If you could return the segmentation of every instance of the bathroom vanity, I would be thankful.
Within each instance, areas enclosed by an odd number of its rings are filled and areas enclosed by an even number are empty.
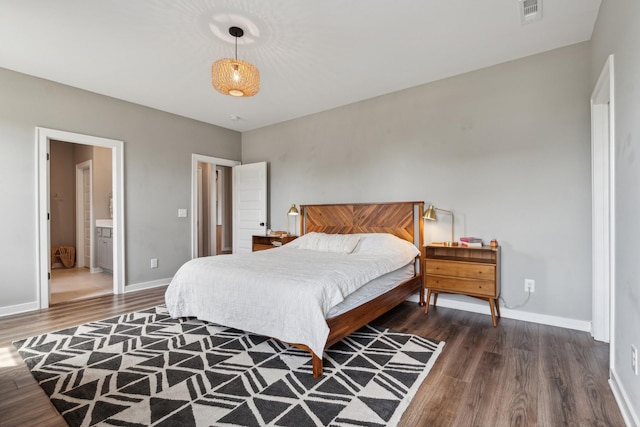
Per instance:
[[[97,267],[101,268],[104,271],[109,272],[113,272],[113,242],[112,238],[113,232],[113,220],[96,220],[96,233],[97,237],[96,242],[96,251]]]

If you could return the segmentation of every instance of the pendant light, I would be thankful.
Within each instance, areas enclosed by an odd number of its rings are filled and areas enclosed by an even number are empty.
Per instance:
[[[238,39],[244,35],[244,31],[238,27],[230,27],[229,32],[235,39],[235,59],[225,58],[215,61],[212,66],[212,85],[220,93],[236,97],[248,97],[257,94],[260,88],[260,80],[259,71],[256,66],[248,62],[237,59],[237,49]]]

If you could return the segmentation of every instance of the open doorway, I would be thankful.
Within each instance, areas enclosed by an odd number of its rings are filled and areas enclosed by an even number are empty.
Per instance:
[[[109,235],[111,244],[105,258],[109,261],[111,269],[111,293],[118,294],[124,292],[124,217],[123,194],[123,142],[109,139],[38,127],[36,128],[38,187],[38,216],[37,220],[38,240],[38,300],[39,308],[49,308],[51,295],[52,267],[58,262],[70,264],[74,268],[78,260],[89,271],[102,272],[106,269],[99,265],[98,237]],[[71,160],[72,172],[71,184],[58,186],[52,182],[51,167],[51,145],[55,146],[60,140],[72,146],[64,146],[67,150],[82,149],[92,153],[90,159]],[[51,219],[56,203],[62,202],[56,198],[73,200],[73,208],[69,214],[59,217],[66,218],[73,216],[70,227],[76,230],[74,238],[65,240],[63,245],[58,245],[51,238],[56,238]],[[111,175],[106,178],[87,185],[95,176],[95,169],[100,162],[111,166]],[[73,252],[79,248],[82,255],[80,259],[67,248],[59,248],[58,246],[73,247]],[[72,194],[61,198],[62,188],[67,191],[71,187]],[[99,228],[108,228],[109,231],[97,236]],[[96,217],[94,211],[104,213],[105,218]],[[81,215],[77,214],[75,207],[87,212]],[[85,200],[93,201],[85,209]],[[105,189],[97,190],[97,185],[102,185]],[[98,198],[98,193],[107,195]],[[75,178],[79,178],[79,183],[75,184]],[[91,243],[87,245],[85,235]],[[75,224],[78,217],[81,224]],[[77,191],[77,186],[81,186],[81,191]],[[80,244],[76,240],[80,234]],[[99,147],[103,151],[95,151]],[[101,220],[100,225],[95,220]],[[74,188],[77,194],[73,195]]]
[[[192,258],[232,253],[232,220],[233,216],[232,195],[232,168],[240,164],[240,162],[201,155],[192,154],[192,212],[194,212],[192,223]]]
[[[196,212],[198,229],[197,234],[198,241],[197,252],[197,257],[202,257],[232,253],[232,247],[231,241],[232,235],[232,214],[231,167],[202,162],[197,162],[197,201],[198,207]]]
[[[112,250],[112,245],[101,247],[112,229],[112,216],[110,210],[110,200],[112,192],[112,174],[111,149],[56,140],[50,140],[50,241],[51,261],[50,304],[53,304],[113,293],[112,266],[100,261],[96,255],[103,250]],[[99,226],[95,228],[96,220]]]
[[[51,304],[106,294],[113,292],[113,279],[109,268],[102,269],[96,262],[96,246],[100,241],[94,237],[93,218],[112,219],[109,210],[109,199],[112,189],[111,149],[101,147],[97,147],[56,140],[50,140],[50,237],[51,265],[50,300]]]

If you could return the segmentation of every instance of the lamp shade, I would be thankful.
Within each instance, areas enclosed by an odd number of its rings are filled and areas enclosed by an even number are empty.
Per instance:
[[[294,203],[290,209],[289,208],[288,215],[292,215],[295,216],[299,215],[299,212],[295,205]]]
[[[214,62],[212,66],[212,86],[219,92],[223,94],[238,97],[249,97],[258,93],[260,88],[260,76],[259,71],[256,66],[248,62],[237,59],[224,58]]]
[[[434,221],[437,219],[435,209],[433,205],[429,205],[427,209],[424,213],[423,218],[429,220]]]

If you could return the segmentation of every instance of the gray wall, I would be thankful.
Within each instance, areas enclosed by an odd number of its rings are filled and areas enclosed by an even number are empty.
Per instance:
[[[422,200],[456,212],[456,236],[469,235],[498,240],[502,247],[502,295],[511,305],[525,300],[524,278],[536,279],[536,291],[523,311],[581,320],[591,320],[591,246],[589,69],[590,65],[589,43],[577,45],[526,58],[242,134],[242,162],[269,161],[270,167],[271,229],[286,229],[285,217],[291,203],[360,202]],[[442,215],[443,224],[428,225],[426,241],[441,240],[448,232],[447,217]]]
[[[239,161],[241,152],[239,133],[203,123],[0,68],[0,199],[2,203],[2,218],[0,231],[4,244],[0,246],[0,309],[32,303],[37,300],[36,277],[36,153],[35,128],[39,126],[124,141],[126,274],[126,285],[147,282],[172,277],[179,266],[190,258],[190,218],[177,218],[177,209],[190,207],[191,176],[191,154],[195,153]],[[159,258],[159,268],[151,270],[149,264],[152,257]]]
[[[638,422],[640,418],[640,378],[632,373],[630,359],[632,343],[640,350],[640,264],[638,260],[638,242],[640,238],[640,222],[637,217],[640,210],[640,168],[636,161],[636,150],[640,151],[640,27],[640,3],[636,1],[602,1],[592,40],[593,53],[591,83],[593,88],[609,54],[614,54],[615,104],[615,224],[615,301],[612,314],[615,325],[614,338],[614,360],[611,369],[618,378],[627,395]]]

